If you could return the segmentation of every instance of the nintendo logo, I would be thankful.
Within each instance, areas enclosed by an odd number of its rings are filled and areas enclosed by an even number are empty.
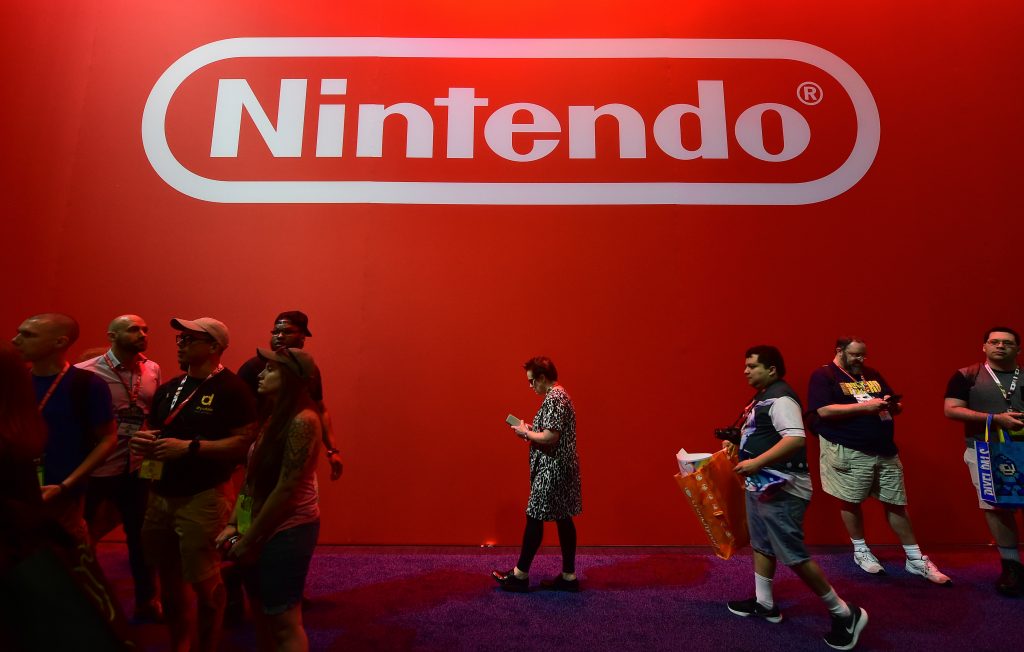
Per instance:
[[[867,84],[846,62],[822,48],[798,41],[751,39],[463,39],[344,37],[231,38],[201,46],[174,62],[155,83],[143,112],[142,137],[145,153],[158,176],[181,193],[205,201],[227,203],[355,203],[525,205],[797,205],[826,201],[853,187],[869,170],[878,149],[880,130],[878,110]],[[514,101],[499,106],[470,86],[439,83],[435,98],[389,104],[362,103],[348,108],[343,101],[360,81],[346,72],[300,78],[280,77],[278,97],[258,99],[247,78],[218,77],[206,161],[238,160],[240,136],[246,113],[273,160],[341,161],[346,132],[354,142],[354,154],[343,160],[380,161],[384,155],[385,121],[405,123],[403,162],[432,158],[442,180],[328,179],[321,173],[308,180],[286,178],[209,178],[184,165],[169,144],[167,122],[172,99],[186,80],[214,63],[249,62],[256,67],[268,60],[472,61],[497,63],[510,61],[583,62],[601,60],[743,62],[795,62],[827,76],[849,104],[851,143],[829,169],[816,171],[810,180],[740,180],[708,177],[688,181],[599,179],[594,181],[566,180],[464,180],[443,171],[444,163],[483,156],[519,170],[561,151],[563,169],[603,156],[614,161],[650,160],[649,153],[671,162],[714,162],[742,156],[755,164],[779,166],[800,159],[812,142],[814,127],[805,115],[829,95],[816,83],[804,82],[788,101],[749,102],[732,118],[726,116],[727,86],[721,79],[698,77],[685,82],[696,100],[669,102],[643,114],[624,100],[595,106],[570,102],[556,108],[566,119],[538,102]],[[616,124],[617,152],[598,154],[595,139],[598,119]],[[435,120],[447,117],[445,142],[435,145]],[[686,140],[681,124],[698,124],[699,144]],[[769,148],[763,125],[776,124],[777,141]],[[309,107],[309,87],[320,90],[320,104]],[[302,142],[315,125],[315,146]]]

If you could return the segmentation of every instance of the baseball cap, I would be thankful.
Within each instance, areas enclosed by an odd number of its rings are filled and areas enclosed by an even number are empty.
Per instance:
[[[222,322],[213,318],[206,317],[202,317],[194,320],[187,320],[179,318],[174,318],[170,321],[170,325],[176,330],[182,331],[187,330],[207,333],[219,344],[222,349],[227,348],[229,341],[229,333],[226,325]]]
[[[315,364],[312,356],[302,349],[294,348],[285,348],[275,351],[263,348],[256,348],[258,358],[268,361],[274,361],[287,367],[297,374],[301,378],[307,380],[312,377],[313,372],[315,368]]]
[[[295,310],[296,311],[286,311],[281,313],[276,317],[275,322],[280,321],[287,321],[293,324],[302,330],[305,336],[312,337],[312,335],[308,328],[308,316],[303,312]]]

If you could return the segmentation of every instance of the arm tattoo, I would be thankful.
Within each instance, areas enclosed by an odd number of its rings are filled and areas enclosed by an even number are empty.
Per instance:
[[[285,446],[284,456],[281,469],[282,478],[302,473],[311,457],[318,437],[317,420],[296,416],[289,425]]]

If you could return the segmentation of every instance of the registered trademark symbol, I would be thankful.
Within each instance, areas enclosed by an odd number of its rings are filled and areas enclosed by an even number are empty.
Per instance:
[[[823,90],[817,83],[811,82],[803,82],[798,86],[797,95],[799,101],[806,105],[811,106],[819,104],[823,98]]]

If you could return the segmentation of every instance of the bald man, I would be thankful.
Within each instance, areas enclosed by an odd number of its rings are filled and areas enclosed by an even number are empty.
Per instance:
[[[141,316],[128,314],[113,319],[106,332],[111,346],[102,354],[77,364],[78,368],[93,372],[107,383],[112,399],[112,408],[117,424],[116,448],[92,473],[85,501],[85,516],[93,540],[99,540],[116,524],[100,517],[102,505],[112,504],[120,516],[124,529],[135,590],[135,622],[161,622],[162,607],[157,595],[153,569],[146,566],[141,543],[141,530],[149,490],[148,481],[138,478],[142,457],[130,453],[129,440],[142,426],[150,412],[154,395],[161,382],[161,370],[159,365],[143,355],[147,348],[149,327]]]
[[[84,496],[89,475],[104,461],[115,445],[116,424],[113,417],[110,392],[105,382],[93,373],[73,367],[67,362],[68,349],[78,338],[79,330],[77,322],[70,316],[58,313],[45,313],[28,318],[18,328],[12,343],[30,365],[39,411],[47,425],[48,437],[43,457],[38,467],[44,508],[81,544],[90,541],[84,518]]]

